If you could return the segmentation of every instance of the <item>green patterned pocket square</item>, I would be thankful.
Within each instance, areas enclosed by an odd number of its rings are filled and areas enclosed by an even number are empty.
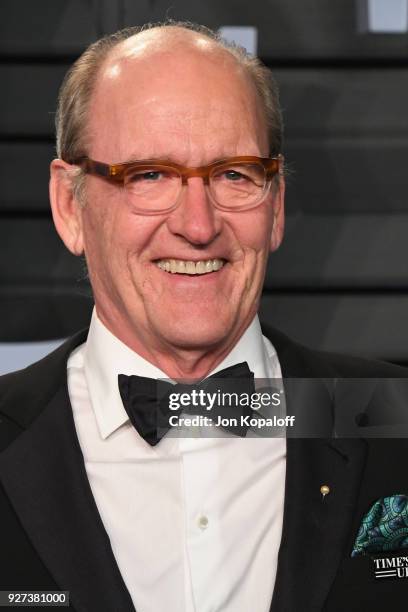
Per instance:
[[[376,553],[381,553],[389,551],[394,551],[399,549],[408,548],[408,495],[400,494],[396,494],[391,496],[382,498],[376,501],[364,518],[360,527],[351,555],[353,557],[363,554]]]

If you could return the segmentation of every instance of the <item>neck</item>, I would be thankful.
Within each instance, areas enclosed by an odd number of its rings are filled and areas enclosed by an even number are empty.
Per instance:
[[[163,372],[170,378],[174,380],[187,379],[191,381],[202,380],[221,363],[234,347],[249,325],[253,317],[248,322],[229,334],[227,338],[217,344],[196,348],[170,345],[156,342],[139,328],[137,334],[128,326],[121,321],[120,325],[116,325],[110,318],[105,316],[104,312],[97,309],[98,318],[112,334],[132,350]]]

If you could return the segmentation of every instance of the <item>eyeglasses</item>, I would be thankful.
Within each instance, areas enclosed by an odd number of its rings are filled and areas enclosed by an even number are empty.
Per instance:
[[[127,201],[134,211],[145,215],[166,213],[175,209],[180,203],[183,188],[190,177],[199,177],[203,179],[215,207],[225,211],[242,211],[256,207],[262,202],[269,190],[273,178],[279,171],[281,155],[271,158],[263,158],[252,156],[240,156],[217,161],[205,166],[195,167],[187,167],[168,161],[146,160],[110,165],[83,157],[74,160],[70,163],[81,167],[84,172],[102,177],[123,186]]]

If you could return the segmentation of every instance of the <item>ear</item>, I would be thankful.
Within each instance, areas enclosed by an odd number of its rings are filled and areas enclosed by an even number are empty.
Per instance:
[[[80,205],[74,197],[70,175],[72,171],[72,166],[60,159],[55,159],[51,162],[50,169],[50,181],[49,188],[50,198],[53,220],[58,233],[67,248],[75,255],[81,255],[84,249],[83,240],[82,217],[82,210]]]
[[[278,249],[282,241],[284,233],[284,220],[285,222],[284,211],[285,181],[283,171],[283,160],[282,160],[279,173],[279,183],[272,184],[272,197],[273,215],[274,217],[270,243],[270,251],[272,252]]]

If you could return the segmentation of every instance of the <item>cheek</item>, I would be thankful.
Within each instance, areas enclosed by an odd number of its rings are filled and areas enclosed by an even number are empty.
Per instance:
[[[126,293],[136,286],[140,288],[149,284],[151,263],[150,258],[151,247],[157,240],[156,235],[162,222],[159,217],[148,217],[129,213],[125,206],[120,207],[120,202],[116,200],[102,206],[91,205],[84,215],[84,231],[85,251],[90,271],[106,284],[121,286],[121,291]]]
[[[108,231],[110,227],[110,223],[106,209],[87,203],[84,211],[83,220],[85,254],[89,264],[93,267],[104,266],[107,259],[107,253],[111,252],[111,244],[112,232]]]
[[[83,225],[85,254],[92,282],[102,282],[106,285],[110,276],[117,275],[118,268],[120,269],[119,261],[123,256],[124,241],[121,236],[118,211],[115,205],[119,203],[105,197],[98,197],[98,193],[87,193],[87,201],[83,213]]]
[[[273,217],[269,206],[265,205],[254,211],[250,211],[238,221],[241,221],[236,227],[235,234],[244,251],[251,253],[253,258],[259,259],[268,254],[273,224]]]
[[[265,271],[268,259],[270,248],[270,239],[273,222],[273,218],[271,213],[271,209],[266,206],[263,206],[255,211],[247,211],[253,215],[249,215],[241,230],[241,243],[244,256],[244,261],[239,276],[244,285],[241,289],[246,297],[250,302],[254,301],[261,291],[263,286]],[[239,285],[237,281],[237,290]]]

